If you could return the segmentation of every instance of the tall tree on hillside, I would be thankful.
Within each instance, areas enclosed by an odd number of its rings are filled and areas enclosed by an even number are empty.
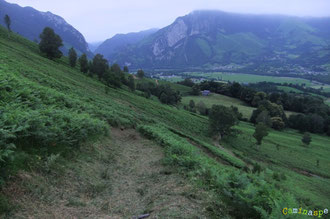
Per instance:
[[[201,94],[200,86],[197,84],[193,85],[192,88],[191,95],[193,95],[197,96]]]
[[[129,71],[128,66],[124,66],[123,70],[125,73],[129,73]]]
[[[199,111],[201,115],[207,115],[207,108],[204,102],[202,101],[200,101],[197,105],[198,111]]]
[[[128,78],[128,87],[133,91],[135,91],[136,87],[135,83],[135,79],[134,79],[133,75],[129,75]]]
[[[269,117],[269,112],[266,110],[263,111],[257,116],[256,121],[257,125],[259,123],[263,123],[267,126],[270,127],[272,127],[272,121],[270,115]]]
[[[115,65],[114,63],[111,67],[111,72],[115,73],[120,79],[120,82],[126,85],[127,85],[127,83],[126,78],[124,73],[121,69],[119,65],[115,63]]]
[[[137,71],[137,77],[142,79],[143,78],[145,74],[143,70],[141,69]]]
[[[213,105],[209,113],[209,119],[210,131],[212,135],[221,135],[218,137],[222,138],[225,134],[230,134],[231,130],[232,132],[231,128],[239,122],[234,112],[228,107],[223,106],[219,105]]]
[[[74,48],[72,47],[69,51],[69,59],[70,65],[71,67],[75,67],[76,66],[77,58],[77,54]]]
[[[105,59],[104,59],[103,55],[99,54],[96,54],[93,60],[90,71],[94,74],[96,74],[99,78],[100,79],[104,78],[104,76],[109,67],[108,65],[108,61]]]
[[[194,100],[190,100],[189,105],[189,106],[192,111],[195,107],[195,103]]]
[[[268,128],[266,124],[265,126],[265,124],[261,122],[257,124],[253,136],[257,141],[257,145],[261,145],[262,143],[263,138],[267,136],[269,134],[268,132]]]
[[[80,67],[80,71],[84,73],[87,73],[89,69],[88,61],[87,56],[88,55],[85,54],[81,55],[81,56],[78,61],[79,61]]]
[[[62,56],[62,52],[58,49],[63,45],[61,37],[54,32],[54,30],[49,27],[46,27],[40,35],[40,38],[41,40],[39,44],[39,48],[41,52],[46,54],[47,57],[51,59],[55,58],[59,58]]]
[[[4,21],[6,25],[9,32],[11,32],[11,20],[8,14],[6,14],[4,18]]]

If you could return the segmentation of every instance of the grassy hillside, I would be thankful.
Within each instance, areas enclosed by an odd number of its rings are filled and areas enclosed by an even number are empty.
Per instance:
[[[208,136],[208,118],[171,106],[160,104],[158,100],[147,99],[125,88],[119,89],[107,88],[95,79],[85,76],[76,69],[70,68],[66,58],[54,61],[46,59],[39,53],[37,45],[0,28],[0,158],[1,180],[0,203],[0,211],[12,217],[47,216],[51,215],[61,217],[131,217],[136,214],[151,213],[156,217],[193,218],[198,216],[204,218],[283,218],[281,211],[282,207],[295,206],[325,208],[329,205],[329,162],[328,137],[313,135],[313,142],[308,149],[300,144],[301,135],[292,131],[280,132],[273,131],[259,151],[254,148],[255,142],[250,138],[254,127],[243,122],[237,127],[242,133],[219,144]],[[272,141],[281,144],[280,150],[275,153]],[[312,166],[316,159],[320,160],[320,167]],[[263,171],[257,171],[258,162],[262,167]],[[137,135],[138,130],[142,136],[153,141],[149,141]],[[55,214],[54,209],[60,206],[59,213]],[[70,211],[70,215],[63,214]]]

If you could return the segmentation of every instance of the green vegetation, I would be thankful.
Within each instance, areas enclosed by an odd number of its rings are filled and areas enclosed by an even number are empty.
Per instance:
[[[232,127],[237,124],[239,122],[237,117],[232,109],[224,106],[218,105],[213,105],[209,113],[210,129],[210,133],[215,136],[221,135],[220,136],[221,139],[224,135],[230,135],[232,131]]]
[[[80,66],[80,71],[86,74],[87,74],[89,69],[87,56],[88,55],[84,54],[78,59]]]
[[[43,206],[53,206],[62,202],[61,197],[65,199],[70,211],[78,212],[82,209],[102,209],[94,217],[102,217],[111,210],[109,206],[116,206],[119,210],[113,214],[129,216],[133,214],[149,212],[164,204],[162,197],[154,201],[159,195],[155,190],[161,190],[175,183],[173,188],[164,192],[169,202],[168,193],[177,193],[180,186],[175,175],[170,181],[167,177],[159,177],[158,168],[168,173],[159,166],[152,168],[157,164],[135,163],[137,155],[140,161],[159,162],[150,158],[159,156],[149,141],[145,142],[131,130],[136,128],[141,134],[163,146],[165,154],[162,160],[170,170],[178,171],[186,177],[184,184],[191,183],[198,192],[207,192],[204,208],[208,217],[221,218],[231,217],[242,218],[282,218],[281,208],[295,206],[324,208],[329,205],[330,153],[328,149],[329,137],[311,134],[313,140],[308,148],[301,143],[302,135],[292,130],[278,131],[270,130],[269,135],[264,138],[260,149],[256,151],[253,136],[255,127],[248,123],[242,122],[235,127],[236,131],[225,137],[220,142],[209,137],[209,121],[207,117],[172,106],[159,103],[163,99],[167,102],[167,96],[156,100],[151,96],[147,99],[140,90],[133,92],[131,88],[122,83],[120,88],[108,86],[96,79],[85,74],[70,66],[68,58],[49,60],[41,55],[36,44],[19,37],[0,28],[0,158],[1,181],[0,202],[0,210],[8,215],[21,209],[10,208],[19,196],[10,196],[10,192],[23,187],[24,204]],[[158,84],[161,92],[192,91],[192,87],[144,78],[135,80],[138,85],[151,83],[148,89]],[[134,196],[123,197],[119,191],[114,190],[114,196],[123,199],[112,203],[111,188],[119,188],[132,194],[133,187],[141,184],[145,186],[134,189]],[[127,205],[122,205],[123,200],[128,202],[133,197],[134,203],[139,203],[138,212],[127,211]],[[104,139],[109,134],[108,143],[94,147],[89,145],[97,139]],[[186,207],[191,205],[192,191],[187,199],[183,199]],[[163,211],[160,217],[183,217],[178,213],[168,216]],[[118,71],[118,66],[112,65],[108,73]],[[206,98],[193,101],[198,105],[201,100],[208,106]],[[121,83],[123,79],[121,71],[117,76]],[[121,150],[122,157],[117,157],[116,150]],[[69,185],[61,183],[68,176]],[[134,178],[132,185],[124,180]],[[115,156],[119,163],[112,163]],[[147,193],[150,186],[154,192]],[[18,182],[28,182],[21,186]],[[188,215],[196,216],[196,211]],[[29,201],[33,198],[39,202]],[[61,170],[65,177],[61,178]],[[102,56],[99,60],[103,64]],[[115,129],[108,126],[121,128]],[[137,193],[142,196],[137,198]],[[35,207],[36,212],[40,209]]]
[[[295,88],[293,88],[285,86],[277,86],[278,89],[285,92],[301,93],[303,93],[303,92]]]
[[[309,133],[305,133],[302,138],[302,142],[306,145],[308,146],[311,142],[312,141],[311,137]]]
[[[137,71],[137,77],[142,78],[140,79],[144,78],[145,73],[144,72],[144,71],[140,69],[140,70]]]
[[[248,119],[251,117],[252,113],[255,108],[249,106],[242,101],[235,98],[230,97],[219,94],[218,94],[213,93],[208,96],[185,96],[182,98],[182,102],[184,105],[188,105],[191,99],[192,100],[196,103],[200,103],[198,102],[203,101],[208,109],[212,107],[212,105],[219,105],[228,106],[226,107],[234,106],[238,108],[239,112],[243,114],[243,117]]]
[[[283,77],[268,76],[258,75],[249,74],[233,73],[225,73],[217,72],[213,73],[197,72],[193,72],[188,74],[193,77],[203,78],[209,80],[227,81],[231,82],[246,83],[252,83],[265,82],[263,81],[269,82],[284,83],[301,84],[305,84],[308,86],[312,86],[313,84],[308,80],[299,78]],[[184,73],[187,74],[189,73]]]
[[[263,123],[258,123],[256,126],[255,131],[253,135],[253,137],[257,140],[257,144],[259,145],[263,144],[262,143],[263,138],[267,136],[268,134],[268,127]]]
[[[46,27],[40,35],[40,39],[39,48],[42,53],[46,54],[46,56],[50,59],[59,58],[62,56],[62,52],[59,49],[63,44],[61,37],[54,32],[54,30],[48,27]]]
[[[4,21],[9,32],[11,32],[11,20],[8,14],[6,14],[4,18]]]
[[[305,147],[301,140],[304,135],[292,130],[281,131],[269,130],[269,135],[263,139],[261,148],[256,147],[256,142],[252,136],[255,130],[255,126],[241,121],[237,129],[241,131],[241,134],[235,137],[229,137],[222,142],[224,147],[230,150],[244,160],[249,163],[257,161],[264,167],[269,167],[281,174],[286,174],[287,180],[282,185],[295,194],[297,199],[320,207],[329,205],[329,201],[330,187],[328,186],[330,182],[330,161],[328,158],[330,155],[328,148],[329,142],[329,137],[311,134],[313,140],[309,147]],[[317,166],[317,160],[319,160],[320,166]]]
[[[74,48],[72,47],[69,51],[69,59],[70,65],[71,67],[75,67],[76,66],[77,58],[77,54]]]

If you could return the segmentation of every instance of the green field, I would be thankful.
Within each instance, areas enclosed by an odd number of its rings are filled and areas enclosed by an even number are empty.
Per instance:
[[[211,108],[213,104],[214,105],[223,105],[228,107],[233,106],[237,107],[240,113],[241,112],[243,116],[243,118],[250,119],[252,113],[256,108],[249,106],[241,100],[223,95],[219,94],[212,93],[211,95],[207,96],[186,96],[182,98],[182,103],[185,105],[189,105],[190,100],[194,100],[196,106],[200,101],[204,102],[207,108]],[[286,115],[289,116],[295,112],[293,112],[285,111]]]
[[[223,144],[229,149],[236,151],[243,157],[248,157],[248,159],[257,160],[261,162],[266,166],[271,166],[281,173],[282,172],[288,176],[288,179],[285,183],[286,186],[294,191],[296,195],[303,199],[309,199],[316,204],[320,206],[325,206],[330,204],[330,186],[328,186],[330,182],[330,159],[328,158],[330,155],[328,148],[330,141],[329,137],[326,137],[318,135],[312,135],[312,143],[307,147],[303,145],[301,141],[302,135],[293,130],[288,130],[284,132],[280,132],[273,130],[265,139],[260,148],[255,145],[254,140],[251,136],[254,131],[254,127],[250,124],[242,122],[237,128],[244,133],[235,139],[230,139]],[[319,168],[317,165],[317,160],[319,160]]]
[[[225,138],[219,143],[209,136],[208,129],[209,125],[208,118],[176,107],[162,104],[157,100],[147,99],[123,86],[119,89],[107,87],[99,81],[82,73],[77,69],[69,67],[67,57],[54,61],[47,59],[40,54],[37,45],[16,35],[8,33],[0,27],[0,143],[1,171],[0,214],[14,218],[26,218],[36,215],[42,218],[51,213],[55,218],[71,218],[75,216],[97,218],[128,218],[150,212],[154,218],[198,218],[205,214],[209,218],[284,218],[280,211],[284,207],[296,207],[327,208],[330,204],[330,162],[329,137],[312,134],[312,143],[308,148],[301,145],[301,134],[291,130],[286,130],[282,132],[272,131],[258,150],[251,135],[255,129],[251,124],[242,122],[236,128],[242,132],[235,137]],[[183,103],[187,104],[191,98],[195,98],[196,105],[201,99],[209,106],[213,104],[236,105],[243,114],[248,118],[253,109],[238,100],[214,94],[210,97],[183,97]],[[190,88],[173,84],[172,87],[187,95]],[[253,170],[258,162],[265,169],[259,173]],[[282,173],[286,176],[278,179],[278,173]],[[316,160],[320,160],[320,165],[316,167]],[[159,80],[159,84],[168,83]],[[192,188],[187,191],[183,187]]]
[[[311,86],[312,84],[309,80],[298,78],[283,77],[267,76],[249,74],[231,73],[222,73],[218,72],[220,73],[188,73],[194,76],[196,76],[210,80],[226,81],[242,83],[253,83],[264,82],[264,81],[268,82],[283,83],[302,84],[306,84],[307,86]]]
[[[290,87],[286,86],[277,86],[278,89],[282,91],[290,93],[290,92],[297,93],[303,93],[303,92],[295,88]]]
[[[187,96],[182,98],[182,103],[186,105],[189,105],[190,100],[194,101],[196,105],[201,101],[203,101],[207,107],[207,108],[211,108],[212,106],[217,104],[219,105],[223,105],[228,107],[233,106],[237,107],[239,110],[243,115],[243,117],[248,119],[251,117],[252,113],[255,108],[249,106],[242,101],[235,98],[232,98],[224,95],[216,94],[212,94],[208,96]]]

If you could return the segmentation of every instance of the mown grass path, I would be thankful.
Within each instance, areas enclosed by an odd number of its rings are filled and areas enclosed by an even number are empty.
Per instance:
[[[5,193],[10,197],[10,202],[18,207],[6,217],[10,218],[130,218],[144,214],[150,214],[150,218],[205,218],[206,196],[202,191],[198,191],[192,186],[182,176],[162,164],[163,154],[162,148],[153,142],[143,138],[133,129],[128,130],[112,129],[110,138],[101,141],[88,148],[84,146],[84,152],[71,162],[67,162],[62,167],[55,165],[50,173],[45,174],[36,172],[21,172],[6,189]]]

